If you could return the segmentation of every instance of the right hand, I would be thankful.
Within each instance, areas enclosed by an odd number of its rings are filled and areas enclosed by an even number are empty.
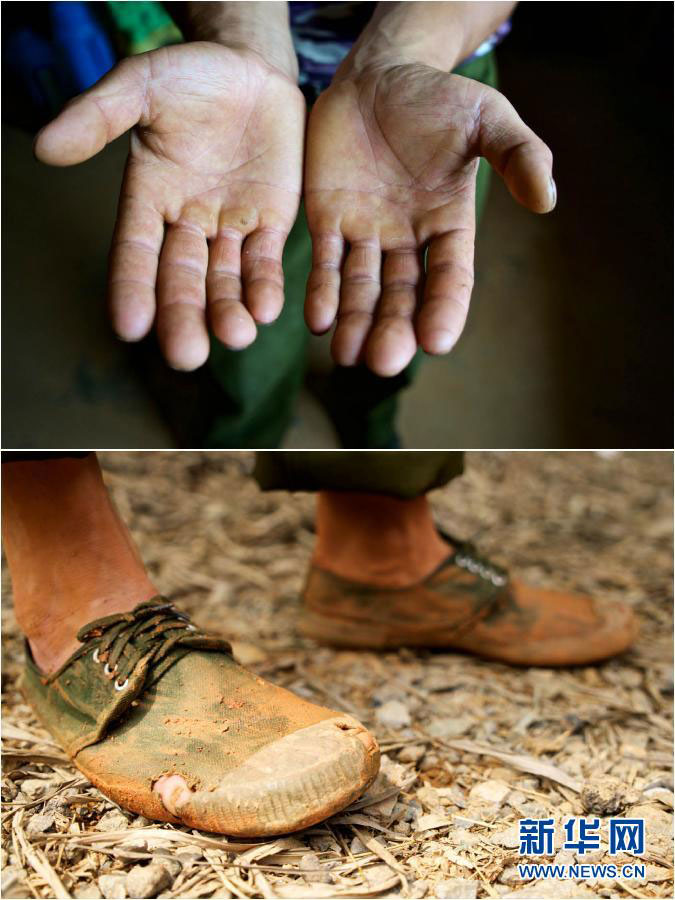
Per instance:
[[[189,371],[205,363],[209,353],[209,330],[230,349],[241,349],[255,341],[257,324],[273,322],[283,306],[282,250],[298,210],[301,186],[305,104],[301,92],[285,74],[267,64],[257,53],[203,41],[164,48],[124,60],[87,92],[73,100],[36,138],[35,153],[40,161],[61,167],[86,161],[127,130],[133,128],[111,252],[108,288],[113,328],[124,341],[143,339],[155,323],[160,346],[169,366]]]

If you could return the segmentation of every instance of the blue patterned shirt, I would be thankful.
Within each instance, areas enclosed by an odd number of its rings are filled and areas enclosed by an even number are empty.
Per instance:
[[[295,49],[299,60],[300,75],[299,84],[309,93],[318,94],[329,85],[337,69],[369,20],[375,8],[375,2],[311,2],[289,2],[290,21]],[[505,22],[485,41],[473,53],[465,62],[490,52],[510,31],[510,22]]]

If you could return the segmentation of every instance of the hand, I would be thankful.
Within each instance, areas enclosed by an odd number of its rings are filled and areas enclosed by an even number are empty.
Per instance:
[[[341,78],[319,97],[309,120],[305,182],[306,211],[313,242],[313,268],[308,282],[305,312],[308,326],[315,334],[327,331],[338,318],[331,349],[336,362],[347,367],[363,360],[377,375],[397,375],[412,358],[419,344],[429,354],[447,354],[463,331],[473,283],[473,253],[475,229],[475,184],[479,157],[484,155],[505,181],[513,197],[534,212],[549,212],[555,204],[555,187],[551,177],[552,155],[544,143],[523,123],[507,100],[498,92],[478,82],[415,62]]]
[[[145,336],[156,320],[158,340],[169,365],[189,371],[204,363],[210,350],[207,322],[216,337],[230,348],[241,349],[256,338],[256,323],[269,323],[277,317],[283,305],[282,251],[300,202],[305,103],[301,93],[291,80],[251,51],[198,42],[163,49],[124,60],[94,87],[70,103],[38,136],[35,151],[38,159],[53,165],[70,165],[87,160],[128,129],[134,127],[121,196],[109,268],[109,304],[114,329],[123,340],[135,341]]]

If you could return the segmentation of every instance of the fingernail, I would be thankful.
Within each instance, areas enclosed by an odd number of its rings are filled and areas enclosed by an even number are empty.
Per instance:
[[[557,190],[555,182],[552,176],[550,178],[549,190],[550,206],[551,211],[555,207],[557,200]]]

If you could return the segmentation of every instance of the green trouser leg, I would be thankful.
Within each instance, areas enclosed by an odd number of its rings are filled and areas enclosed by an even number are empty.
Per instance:
[[[311,265],[311,241],[302,209],[287,241],[283,262],[286,298],[283,313],[273,325],[260,327],[256,341],[249,348],[237,352],[228,350],[213,340],[208,366],[211,380],[217,389],[209,400],[212,410],[211,424],[206,437],[206,446],[222,448],[278,446],[291,418],[296,397],[305,373],[308,335],[303,316],[305,286]],[[395,422],[398,394],[410,385],[423,356],[419,351],[411,364],[394,378],[381,378],[362,366],[348,368],[336,366],[324,384],[317,391],[334,423],[343,446],[358,448],[389,448],[397,445]],[[491,53],[454,70],[459,74],[493,86],[497,84],[495,56]],[[476,210],[479,218],[486,201],[490,170],[485,160],[481,159],[477,175]]]
[[[267,452],[263,451],[256,454],[255,478],[263,490],[315,491],[328,490],[386,494],[404,499],[415,497],[446,484],[463,473],[463,453],[458,451],[401,451],[397,452],[379,451],[354,452],[336,451],[285,451]]]

